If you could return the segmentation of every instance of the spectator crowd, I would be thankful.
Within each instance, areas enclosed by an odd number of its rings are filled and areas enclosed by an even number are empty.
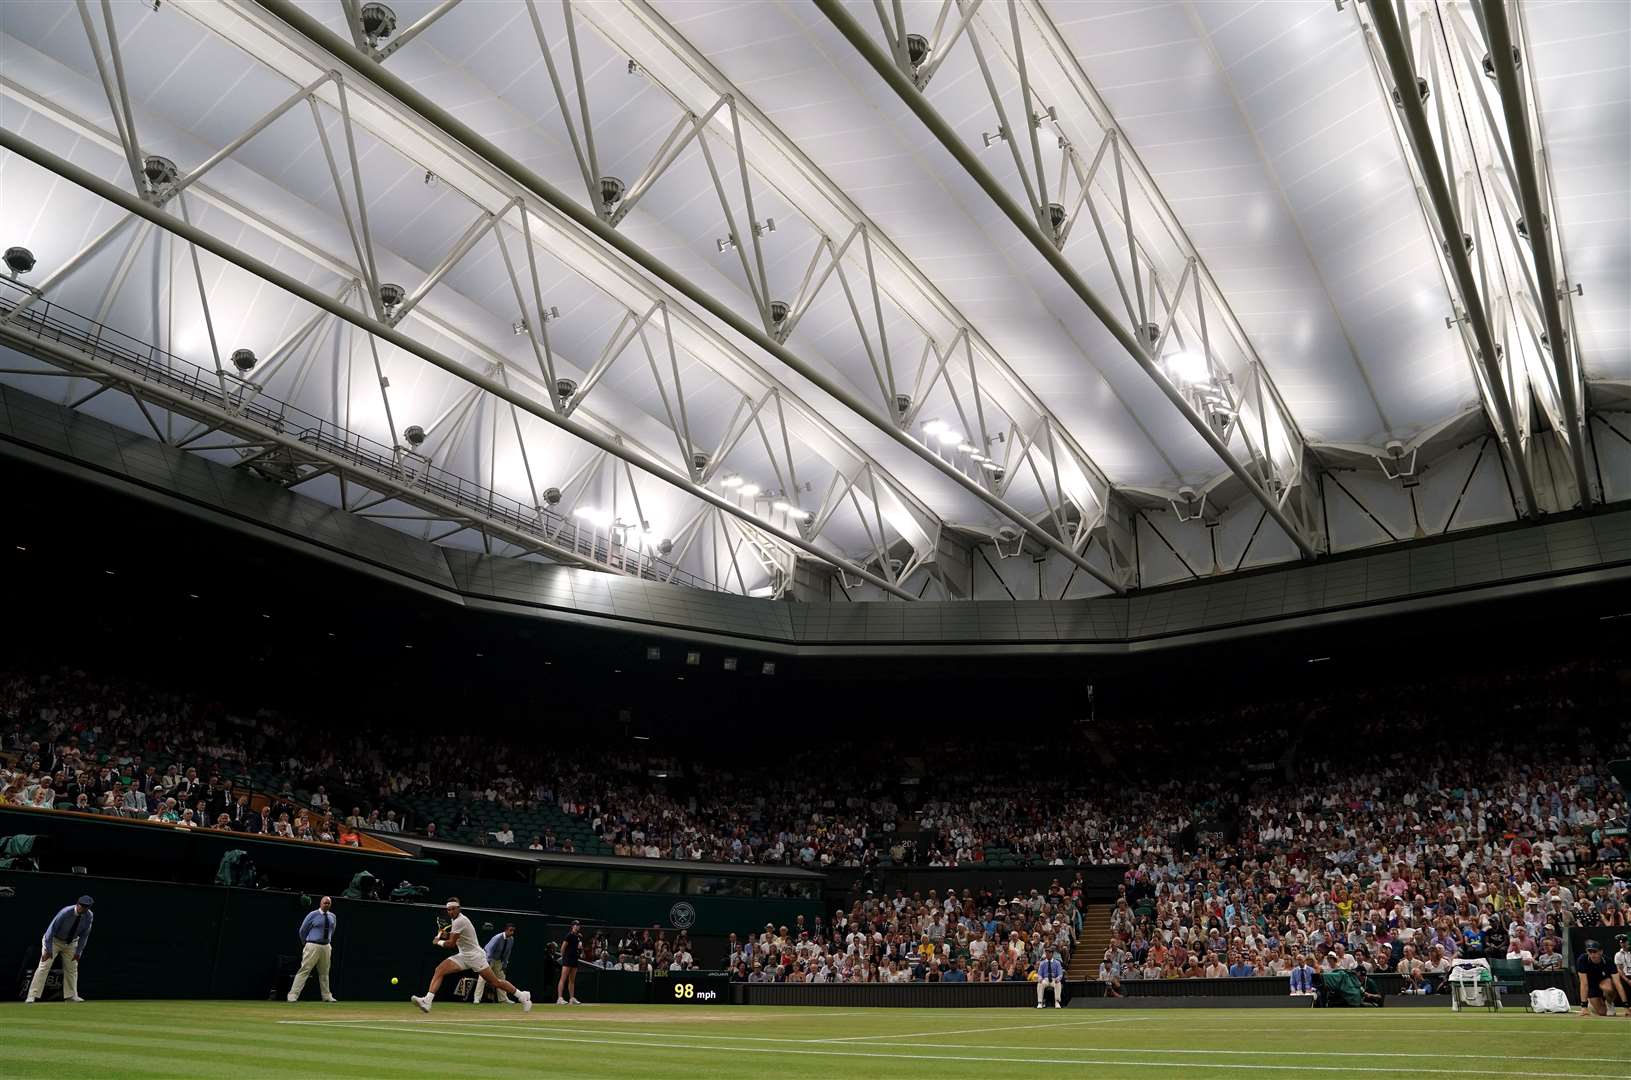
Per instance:
[[[1069,890],[1056,879],[1045,892],[1033,888],[1028,895],[999,896],[986,889],[908,895],[898,890],[893,898],[878,898],[871,892],[834,916],[830,925],[805,926],[801,915],[794,927],[766,925],[762,932],[741,936],[730,934],[726,961],[735,978],[746,982],[815,983],[1001,982],[1034,981],[1041,961],[1068,957],[1083,927],[1082,885],[1079,877]]]
[[[605,855],[827,868],[1127,865],[1102,974],[1108,980],[1273,974],[1357,965],[1400,973],[1413,989],[1433,989],[1457,956],[1510,957],[1540,971],[1562,966],[1565,929],[1602,926],[1609,939],[1629,921],[1625,834],[1626,794],[1601,763],[1629,755],[1625,685],[1599,660],[1341,687],[1330,694],[1177,710],[1156,708],[1048,737],[948,728],[931,739],[879,736],[863,751],[834,739],[801,740],[766,751],[645,754],[601,747],[565,751],[469,731],[396,739],[365,724],[295,723],[273,712],[235,713],[207,699],[79,671],[0,673],[0,802],[353,844],[362,830],[402,831],[547,851],[572,849],[571,836],[512,828],[513,817],[536,822],[540,811]],[[1069,954],[1083,916],[1069,888],[1037,896],[952,895],[861,900],[822,927],[767,927],[732,946],[732,964],[743,978],[808,981],[1025,978],[1054,947]],[[606,965],[672,964],[653,947],[629,955],[611,941],[598,956]]]

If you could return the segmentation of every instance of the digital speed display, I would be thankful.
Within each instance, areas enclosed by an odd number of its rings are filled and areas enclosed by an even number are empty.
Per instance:
[[[652,1004],[719,1005],[731,1003],[730,982],[728,974],[721,972],[672,972],[653,975],[649,985],[648,1001]]]

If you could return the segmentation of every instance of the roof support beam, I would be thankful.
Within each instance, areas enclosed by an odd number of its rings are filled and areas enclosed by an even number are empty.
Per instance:
[[[519,190],[503,187],[508,203],[492,203],[492,213],[503,215],[505,205],[519,205],[521,221],[519,229],[533,275],[533,297],[544,315],[527,320],[543,349],[542,373],[508,365],[508,358],[421,303],[409,316],[487,361],[476,370],[491,377],[517,376],[524,384],[521,391],[558,403],[548,329],[552,315],[539,294],[533,243],[552,249],[565,242],[580,244],[610,267],[616,257],[570,229],[546,208],[523,201]],[[725,341],[721,335],[681,309],[671,314],[693,335],[686,349],[734,387],[744,383],[762,395],[775,394],[785,405],[801,443],[841,471],[853,471],[872,459],[844,436],[823,415]],[[314,265],[347,278],[346,288],[361,288],[366,271],[310,244],[303,238],[201,182],[193,189],[207,203]],[[119,137],[0,75],[0,95],[10,96],[110,153],[122,153]],[[939,534],[939,519],[896,478],[881,474],[900,511],[928,536]],[[644,460],[647,471],[673,471],[669,458],[623,432],[620,441]],[[124,215],[110,231],[69,261],[76,267],[110,242],[122,228],[138,221],[135,215]],[[630,283],[638,280],[640,295],[663,300],[666,294],[620,263],[617,272]],[[584,408],[572,417],[607,435],[620,435],[613,426]],[[27,291],[21,303],[0,312],[0,326],[41,297],[38,292]],[[344,428],[350,420],[337,395],[330,422]],[[352,386],[351,362],[360,360],[358,380],[368,358],[353,356],[344,362],[343,384]],[[585,279],[614,298],[619,293],[601,277],[585,271]],[[42,290],[67,277],[67,270],[59,267],[43,283]],[[501,220],[494,234],[503,253],[508,222]],[[154,204],[167,205],[166,187]],[[345,473],[340,473],[341,495],[345,498]],[[482,201],[462,192],[478,207]],[[344,188],[335,183],[345,203]]]
[[[597,239],[736,331],[1023,529],[1039,543],[1057,552],[1116,592],[1125,591],[1122,584],[990,491],[901,429],[892,421],[721,301],[607,224],[600,216],[569,199],[542,178],[388,70],[370,61],[368,54],[350,45],[290,0],[259,0],[260,6],[333,57],[349,65],[391,99],[459,143]],[[799,538],[798,545],[830,563],[833,558]],[[716,505],[732,505],[709,490],[703,497]],[[890,583],[886,591],[897,596],[913,595]],[[882,579],[866,575],[876,585]],[[1286,519],[1287,530],[1297,535]],[[791,536],[776,531],[785,540]]]
[[[644,0],[590,7],[587,17],[609,44],[641,55],[641,72],[685,109],[698,111],[717,93],[733,101],[732,121],[747,125],[752,136],[746,162],[820,234],[788,315],[771,334],[782,343],[790,341],[796,325],[861,236],[861,254],[849,260],[874,299],[894,308],[923,339],[916,381],[900,381],[903,375],[894,364],[868,364],[884,396],[882,410],[907,431],[923,416],[937,385],[950,400],[934,409],[955,408],[979,459],[942,453],[998,496],[1004,494],[994,475],[992,431],[1010,426],[1029,428],[1051,417],[1064,467],[1086,484],[1086,499],[1099,508],[1119,501],[1109,479],[1005,359],[874,221],[703,54]],[[884,374],[912,398],[904,413]],[[866,331],[851,309],[863,352],[869,352]],[[959,339],[967,365],[947,362]],[[935,33],[942,31],[953,5],[946,0]],[[980,7],[980,0],[970,0],[963,10],[969,20]],[[932,354],[937,374],[922,381]],[[1124,568],[1115,569],[1124,585],[1133,581]],[[967,27],[966,19],[947,43],[947,49]],[[1047,509],[1031,515],[1040,524]],[[723,134],[734,142],[734,128]]]
[[[560,255],[568,267],[603,296],[640,311],[658,299],[668,301],[677,345],[736,391],[755,400],[774,387],[781,395],[797,440],[823,460],[847,471],[876,461],[828,419],[827,411],[804,400],[756,358],[688,306],[674,304],[671,292],[509,176],[399,106],[365,80],[353,79],[349,95],[351,117],[405,159],[449,184],[474,206],[496,213],[513,200],[523,200],[522,239],[529,230],[540,245]],[[291,83],[342,69],[331,53],[256,6],[234,3],[182,6],[182,12]],[[227,196],[199,185],[213,205],[324,267],[349,276],[370,276],[315,248],[284,227]],[[899,523],[903,532],[920,551],[939,527],[939,517],[907,484],[879,469],[905,516]],[[116,151],[121,147],[118,139],[0,76],[0,93],[11,94]],[[412,314],[495,364],[500,354],[444,316],[426,312],[423,305]],[[542,318],[528,321],[542,338],[546,361],[550,361],[547,322],[554,312],[541,304]],[[331,110],[340,110],[337,88],[326,87],[317,95]],[[553,377],[534,385],[555,401]],[[669,461],[640,446],[650,460]],[[499,226],[500,241],[511,223]],[[700,112],[717,102],[710,97]],[[596,420],[603,432],[612,427]]]
[[[1585,433],[1582,404],[1576,393],[1585,386],[1573,361],[1577,344],[1567,332],[1560,308],[1558,278],[1552,262],[1552,235],[1559,225],[1548,227],[1537,170],[1538,155],[1531,141],[1525,90],[1517,64],[1496,59],[1493,63],[1525,219],[1529,223],[1530,245],[1536,277],[1537,297],[1546,327],[1562,410],[1567,428],[1566,437],[1582,506],[1590,506],[1594,500],[1584,453]],[[1480,15],[1491,58],[1513,58],[1516,54],[1504,0],[1485,0],[1473,10]]]
[[[666,482],[732,515],[747,517],[755,527],[840,570],[853,571],[892,595],[914,601],[915,595],[858,566],[821,549],[805,539],[753,518],[726,498],[683,477],[655,469],[652,463],[611,438],[577,421],[559,415],[495,379],[469,369],[428,346],[415,337],[340,302],[300,280],[244,252],[192,224],[188,223],[7,129],[0,129],[0,147],[45,169],[231,263],[317,308],[324,309],[377,339],[385,341],[610,454],[654,473]]]
[[[1482,369],[1486,404],[1493,414],[1490,418],[1516,474],[1523,504],[1519,511],[1525,516],[1534,516],[1540,509],[1521,442],[1519,429],[1494,339],[1468,253],[1461,241],[1464,231],[1434,140],[1425,108],[1417,91],[1417,76],[1406,34],[1391,3],[1379,1],[1368,5],[1372,25],[1396,89],[1396,105],[1403,116],[1406,135],[1440,230],[1444,250],[1478,354],[1474,362]]]
[[[816,0],[816,6],[897,94],[1069,286],[1148,375],[1307,558],[1318,555],[1316,547],[1248,467],[1237,461],[1223,440],[1162,371],[1144,344],[1126,330],[1059,250],[1056,239],[1043,232],[1032,213],[1028,213],[979,160],[909,78],[903,75],[838,0]],[[1033,525],[1027,530],[1034,535],[1044,531]],[[1049,543],[1057,550],[1061,544]]]

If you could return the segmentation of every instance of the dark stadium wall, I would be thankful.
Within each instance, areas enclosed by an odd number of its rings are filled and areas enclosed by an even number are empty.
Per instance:
[[[38,961],[41,936],[55,912],[85,892],[95,897],[95,924],[80,971],[80,993],[88,999],[221,998],[264,1000],[285,992],[301,953],[297,932],[302,917],[316,905],[312,895],[54,874],[0,871],[0,969],[11,981],[5,995],[20,995],[22,979]],[[337,931],[334,941],[332,991],[342,1001],[401,1000],[424,989],[436,964],[448,954],[431,946],[439,905],[336,899]],[[509,921],[517,924],[517,943],[509,975],[523,988],[545,987],[553,970],[546,948],[549,937],[546,921],[539,915],[481,907],[472,902],[466,909],[483,941]],[[306,996],[314,999],[317,989],[308,986]]]
[[[262,839],[207,830],[164,829],[145,824],[0,808],[0,838],[20,833],[39,837],[34,854],[44,870],[68,874],[79,866],[87,875],[73,875],[84,892],[86,882],[116,879],[181,888],[213,884],[222,855],[237,848],[249,853],[266,896],[334,895],[337,903],[355,874],[365,870],[379,879],[383,896],[404,880],[427,888],[432,904],[457,895],[467,904],[532,914],[557,942],[564,925],[576,917],[590,928],[689,929],[699,964],[719,963],[727,934],[756,931],[768,923],[793,926],[801,914],[811,926],[825,905],[816,899],[682,895],[674,892],[630,892],[594,889],[544,889],[527,882],[442,872],[435,860],[384,856],[345,848]],[[484,859],[478,855],[460,862],[482,862],[507,871],[515,865],[510,860]]]
[[[78,866],[97,877],[123,877],[200,884],[213,882],[222,856],[231,849],[247,850],[262,884],[286,890],[342,893],[356,873],[366,870],[378,878],[387,890],[403,879],[435,888],[437,873],[435,861],[382,855],[346,848],[275,840],[209,830],[163,829],[146,823],[107,818],[92,819],[30,810],[0,809],[0,837],[23,834],[40,836],[34,854],[43,869],[67,872]]]

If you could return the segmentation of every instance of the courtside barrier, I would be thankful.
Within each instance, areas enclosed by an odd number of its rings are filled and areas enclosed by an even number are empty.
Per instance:
[[[747,1005],[934,1008],[941,1007],[1034,1007],[1036,1002],[1034,982],[968,983],[846,984],[738,983],[732,987],[735,1002]],[[1126,981],[1121,986],[1124,999],[1205,998],[1223,999],[1288,997],[1289,982],[1285,977],[1151,980]],[[1576,985],[1572,973],[1566,972],[1528,972],[1522,995],[1506,995],[1509,1006],[1526,1007],[1530,990],[1552,987],[1562,988],[1574,1001]],[[1066,981],[1065,1000],[1105,997],[1105,984],[1097,981]],[[1396,975],[1373,976],[1385,997],[1399,997],[1403,981]]]
[[[951,1008],[1035,1006],[1036,1002],[1036,984],[1028,982],[974,983],[857,984],[735,983],[733,989],[738,1003],[750,1005],[864,1007]]]

